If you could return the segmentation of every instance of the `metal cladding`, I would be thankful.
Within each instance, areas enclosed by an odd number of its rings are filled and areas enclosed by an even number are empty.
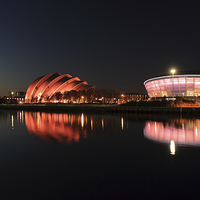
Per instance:
[[[150,79],[144,82],[145,87],[149,96],[152,97],[162,97],[166,96],[167,97],[178,96],[183,97],[200,96],[200,75],[191,74],[187,74],[185,75],[163,76]]]
[[[63,93],[69,91],[74,90],[79,91],[83,90],[87,90],[94,87],[95,86],[87,85],[89,84],[85,81],[81,81],[78,77],[72,77],[71,75],[67,74],[61,75],[63,74],[57,73],[53,73],[43,76],[40,77],[34,80],[30,85],[27,90],[25,99],[25,103],[29,103],[33,101],[33,99],[35,99],[39,100],[39,99],[48,97],[50,98],[54,93],[59,92]]]

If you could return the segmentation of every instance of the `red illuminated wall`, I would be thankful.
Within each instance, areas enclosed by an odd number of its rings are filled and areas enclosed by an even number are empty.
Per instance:
[[[77,77],[72,77],[71,75],[67,74],[61,75],[63,74],[57,73],[52,73],[45,76],[40,77],[33,81],[27,90],[25,99],[25,103],[37,102],[38,101],[41,99],[44,100],[47,96],[50,97],[55,93],[58,92],[64,93],[66,91],[74,90],[78,91],[83,90],[87,90],[95,86],[90,86],[86,81],[82,81]]]

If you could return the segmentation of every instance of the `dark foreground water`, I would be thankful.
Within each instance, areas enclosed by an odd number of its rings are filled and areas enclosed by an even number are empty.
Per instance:
[[[166,116],[135,115],[129,114],[124,115],[116,114],[103,115],[78,113],[73,114],[13,111],[0,111],[0,195],[1,199],[199,199],[200,183],[200,119],[189,119]]]

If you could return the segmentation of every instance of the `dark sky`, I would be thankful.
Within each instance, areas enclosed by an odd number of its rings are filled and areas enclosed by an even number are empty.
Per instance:
[[[66,73],[77,77],[91,85],[95,85],[98,88],[114,88],[121,92],[146,92],[143,83],[146,79],[165,74],[169,74],[171,68],[175,67],[177,71],[182,70],[198,70],[200,61],[200,27],[199,23],[200,19],[200,5],[182,1],[175,3],[175,1],[154,1],[106,0],[95,1],[79,0],[62,1],[56,0],[23,0],[9,0],[0,2],[0,66],[1,70],[0,77],[0,96],[7,95],[9,90],[20,91],[26,91],[31,82],[40,76],[54,72]]]

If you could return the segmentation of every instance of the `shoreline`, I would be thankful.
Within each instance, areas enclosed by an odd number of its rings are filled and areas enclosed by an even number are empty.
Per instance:
[[[14,110],[34,111],[51,112],[96,112],[100,113],[104,112],[109,113],[134,113],[155,114],[177,114],[181,115],[183,114],[200,115],[200,107],[153,107],[127,106],[112,105],[104,104],[100,105],[92,104],[77,104],[73,105],[65,104],[0,104],[0,109],[5,110],[5,109]]]

